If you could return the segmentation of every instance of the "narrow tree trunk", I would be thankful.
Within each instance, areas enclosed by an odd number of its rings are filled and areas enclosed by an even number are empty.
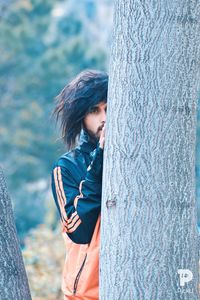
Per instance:
[[[197,211],[195,195],[195,154],[197,93],[199,89],[200,27],[200,2],[181,0],[170,1],[158,0],[115,0],[113,43],[111,50],[109,76],[110,74],[104,161],[101,229],[100,270],[100,299],[149,300],[175,300],[179,299],[198,300],[198,281],[199,239],[197,227]]]
[[[26,274],[17,236],[13,213],[10,198],[8,194],[3,173],[0,167],[0,300],[30,300],[31,298]]]

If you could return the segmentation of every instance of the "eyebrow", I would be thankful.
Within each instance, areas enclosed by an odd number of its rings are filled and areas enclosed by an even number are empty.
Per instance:
[[[93,106],[91,107],[93,108],[99,108],[99,106],[97,105]],[[107,107],[107,104],[106,105]]]

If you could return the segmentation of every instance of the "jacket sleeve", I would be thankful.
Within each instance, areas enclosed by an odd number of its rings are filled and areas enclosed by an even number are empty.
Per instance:
[[[102,172],[103,162],[103,149],[98,145],[94,152],[92,161],[87,170],[86,176],[78,185],[76,180],[74,178],[72,172],[70,172],[71,168],[58,161],[58,165],[54,167],[52,174],[52,190],[57,207],[59,211],[64,231],[74,243],[85,244],[90,243],[101,207]]]

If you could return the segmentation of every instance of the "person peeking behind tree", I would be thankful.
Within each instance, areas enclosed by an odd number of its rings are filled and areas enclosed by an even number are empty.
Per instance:
[[[100,232],[100,221],[101,205],[102,185],[103,153],[105,141],[105,131],[107,100],[108,76],[105,72],[93,70],[86,70],[82,72],[67,85],[63,89],[58,96],[56,106],[53,113],[56,117],[56,121],[60,122],[62,137],[68,149],[56,162],[53,167],[52,174],[52,189],[53,195],[60,217],[62,232],[66,248],[66,257],[63,270],[62,279],[62,290],[64,295],[64,299],[82,299],[86,300],[93,299],[99,299],[99,254]]]

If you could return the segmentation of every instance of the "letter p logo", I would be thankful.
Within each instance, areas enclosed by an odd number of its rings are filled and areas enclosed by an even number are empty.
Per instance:
[[[188,269],[178,269],[178,273],[180,278],[180,285],[182,288],[185,284],[186,283],[187,283],[193,279],[193,273]]]

